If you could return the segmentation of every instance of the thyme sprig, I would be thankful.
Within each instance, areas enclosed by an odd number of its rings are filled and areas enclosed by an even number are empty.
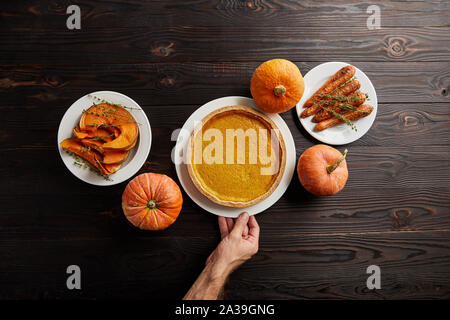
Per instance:
[[[325,101],[323,100],[317,98],[324,98],[332,100],[330,101],[343,102],[348,100],[348,97],[344,95],[336,94],[338,95],[324,94],[320,93],[314,98],[315,102],[318,102]]]
[[[121,104],[118,104],[112,103],[106,100],[90,94],[88,94],[88,96],[94,99],[103,103],[104,103],[118,107],[133,110],[137,110],[144,111],[140,108],[136,108],[125,106]]]
[[[322,94],[318,94],[318,97],[329,99],[330,100],[323,100],[315,98],[314,99],[316,103],[322,103],[326,102],[330,104],[341,102],[359,102],[361,99],[356,94],[348,96],[337,94],[339,95]],[[367,98],[367,93],[366,96]]]
[[[348,80],[342,84],[340,85],[335,89],[330,93],[332,93],[343,87],[349,83],[357,79],[355,78],[357,77],[352,77],[352,78]]]
[[[343,103],[342,104],[338,104],[337,107],[343,109],[345,109],[351,111],[356,111],[357,109],[357,107],[347,104]]]
[[[340,108],[345,109],[352,111],[356,111],[360,113],[370,114],[369,113],[368,111],[358,110],[357,109],[358,107],[351,105],[343,103],[344,104],[340,104],[336,105]]]
[[[138,125],[142,125],[136,121],[133,116],[131,119],[125,115],[120,113],[120,110],[112,108],[107,108],[103,106],[101,106],[102,112],[101,114],[97,112],[91,112],[85,109],[82,110],[82,113],[85,113],[93,115],[100,117],[101,116],[107,118],[115,118],[119,120],[131,123],[135,123]],[[111,105],[120,108],[135,110],[139,110],[143,111],[142,109],[129,107],[119,104],[115,104],[110,102],[103,99],[101,99],[92,95],[88,94],[88,96],[94,99],[96,99],[102,102],[103,103]],[[93,103],[94,106],[98,106],[94,101]]]
[[[101,127],[105,128],[112,127],[117,127],[117,125],[111,124],[104,124],[92,123],[90,124],[86,124],[86,126],[93,127]]]
[[[332,96],[334,100],[319,100],[315,102],[321,107],[322,109],[324,105],[327,106],[335,106],[339,108],[353,111],[357,111],[357,107],[341,101],[352,102],[359,102],[361,98],[359,98],[355,95],[349,97],[345,96],[341,96],[345,98],[346,99],[342,99],[340,95],[336,96]],[[360,111],[358,112],[365,113],[369,113],[366,111]]]
[[[71,152],[66,149],[64,149],[65,152],[74,158],[74,160],[73,164],[78,167],[82,168],[86,168],[95,173],[103,178],[108,181],[114,181],[108,176],[104,176],[106,175],[101,174],[101,172],[89,162],[88,161],[72,152]]]
[[[357,107],[352,105],[344,102],[359,102],[360,98],[356,95],[349,96],[339,95],[322,94],[318,94],[318,97],[330,99],[331,100],[322,100],[314,98],[315,102],[324,110],[328,112],[337,118],[343,121],[348,125],[354,130],[357,131],[357,129],[353,122],[349,119],[344,117],[343,115],[328,107],[331,106],[335,106],[339,108],[351,111],[358,111],[358,112],[367,114],[370,112],[359,110],[357,110]]]
[[[346,118],[342,115],[331,109],[324,107],[322,107],[322,108],[330,113],[337,118],[343,121],[352,128],[352,130],[358,131],[357,130],[357,129],[353,122],[350,119]]]
[[[136,123],[139,124],[133,119],[131,119],[119,114],[120,113],[111,114],[113,113],[104,112],[101,114],[97,112],[92,112],[85,109],[83,109],[82,112],[83,113],[94,115],[98,117],[102,116],[103,117],[107,118],[114,117],[119,120],[132,123]]]
[[[109,134],[111,135],[101,136],[96,136],[91,139],[98,141],[99,140],[104,140],[110,137],[112,137],[115,135],[113,134]]]

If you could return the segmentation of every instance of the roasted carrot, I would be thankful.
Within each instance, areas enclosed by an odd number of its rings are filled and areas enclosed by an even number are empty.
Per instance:
[[[367,116],[373,111],[373,107],[369,105],[365,104],[360,106],[354,111],[349,112],[342,115],[343,119],[337,118],[335,117],[322,121],[315,126],[314,131],[321,131],[331,127],[345,122],[345,120],[349,120],[352,121],[360,119]]]
[[[349,65],[342,68],[335,74],[318,90],[304,103],[303,108],[307,108],[313,105],[314,99],[318,94],[328,94],[353,77],[356,71],[355,67]]]
[[[345,100],[341,100],[340,102],[333,105],[327,106],[325,107],[329,110],[331,110],[341,114],[346,112],[353,111],[356,107],[361,105],[365,102],[366,98],[366,94],[359,91],[351,95],[345,97]],[[333,114],[329,111],[322,109],[316,113],[311,122],[316,122],[316,123],[332,118]]]
[[[328,106],[332,105],[334,103],[330,103],[330,101],[336,100],[334,104],[338,103],[337,98],[341,98],[342,96],[346,96],[356,91],[360,88],[360,82],[357,80],[352,80],[343,86],[336,89],[329,94],[318,94],[314,100],[313,105],[303,111],[301,115],[302,119],[310,116],[321,110],[323,105]]]

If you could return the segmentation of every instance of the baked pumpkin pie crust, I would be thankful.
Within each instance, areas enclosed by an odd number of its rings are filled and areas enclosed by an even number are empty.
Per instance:
[[[276,124],[266,115],[248,106],[236,105],[220,108],[210,113],[197,124],[190,137],[187,150],[187,166],[189,174],[194,184],[199,191],[213,202],[227,207],[247,207],[260,202],[272,194],[279,184],[285,170],[286,158],[286,149],[284,140]],[[226,136],[231,133],[239,133],[239,128],[241,133],[256,133],[241,136],[242,140],[235,136]],[[222,148],[212,148],[215,143],[222,143]],[[208,133],[217,134],[223,138],[220,142],[217,136],[212,137]],[[207,155],[212,155],[213,161]]]

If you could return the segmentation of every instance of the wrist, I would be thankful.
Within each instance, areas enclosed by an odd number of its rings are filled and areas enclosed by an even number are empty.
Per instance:
[[[216,268],[215,269],[216,265],[213,266],[213,263],[208,263],[191,288],[188,292],[183,299],[186,300],[206,300],[217,299],[220,295],[220,293],[226,280],[223,272]]]
[[[221,261],[213,261],[215,262],[211,262],[208,266],[209,272],[208,272],[210,280],[212,281],[225,282],[225,281],[229,275],[231,273],[232,269],[229,264],[226,263]]]

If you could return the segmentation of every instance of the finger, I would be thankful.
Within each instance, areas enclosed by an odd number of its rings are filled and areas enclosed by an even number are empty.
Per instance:
[[[249,228],[247,223],[244,228],[242,236],[245,237],[247,237],[248,236]]]
[[[253,216],[252,215],[249,219],[248,223],[249,229],[249,234],[259,240],[260,228],[255,217]]]
[[[225,217],[219,216],[218,218],[218,222],[221,235],[221,239],[222,238],[226,237],[229,233],[229,230],[226,219]]]
[[[247,224],[248,220],[249,220],[249,216],[247,212],[244,212],[240,214],[240,216],[236,219],[233,230],[231,232],[232,235],[241,237],[243,234],[244,229]]]
[[[226,218],[226,220],[228,228],[228,232],[229,234],[232,230],[234,226],[234,222],[232,218]]]

